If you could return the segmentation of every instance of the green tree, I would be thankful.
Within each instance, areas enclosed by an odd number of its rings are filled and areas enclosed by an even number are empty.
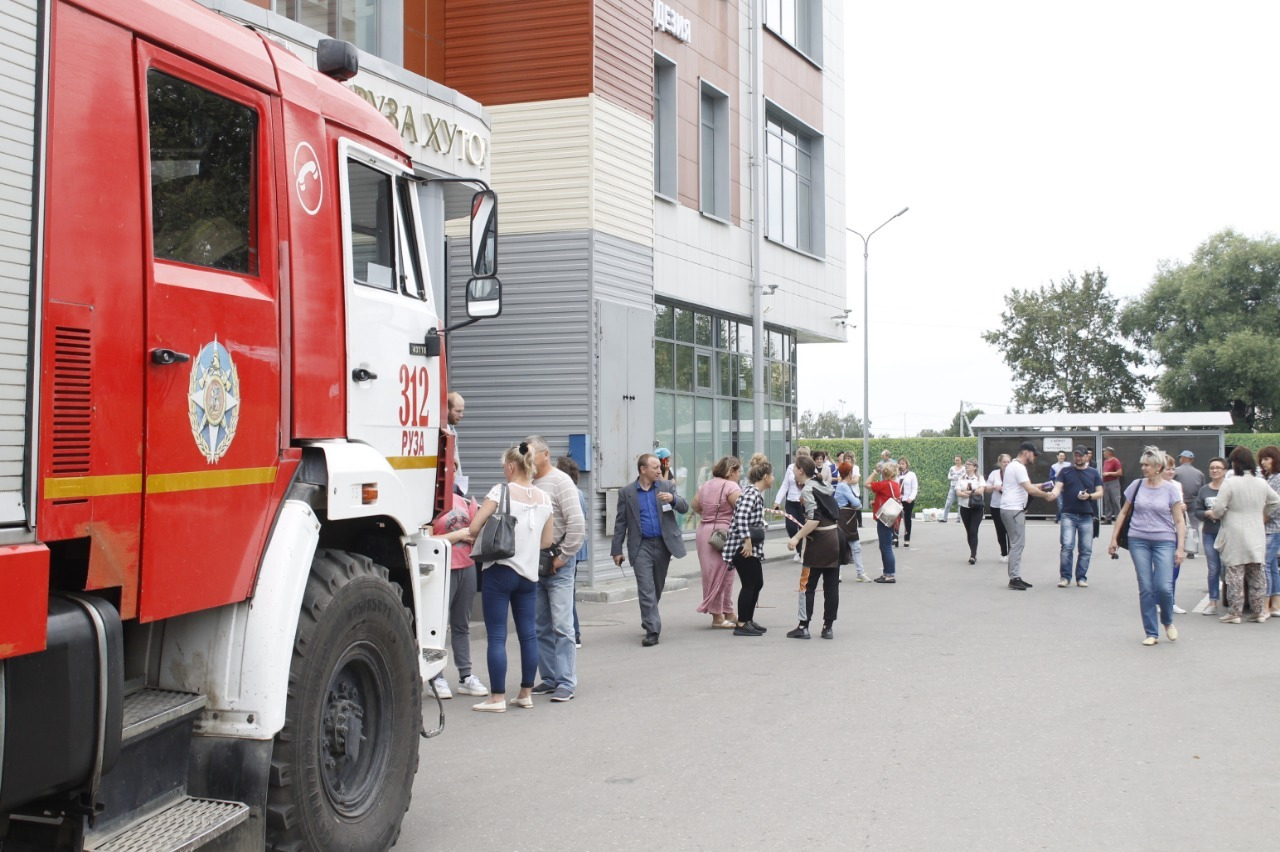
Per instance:
[[[1115,412],[1145,403],[1145,381],[1133,371],[1146,363],[1143,354],[1126,340],[1118,323],[1118,300],[1108,292],[1106,275],[1098,268],[1077,279],[1072,272],[1063,280],[1035,290],[1014,290],[1006,296],[1001,328],[985,332],[983,338],[999,348],[1015,382],[1014,402],[1020,411]]]
[[[966,437],[971,435],[970,431],[962,422],[960,412],[957,412],[946,431],[940,433],[940,436],[959,437]],[[965,419],[970,422],[976,417],[984,413],[981,409],[972,408],[965,411]]]
[[[812,411],[806,411],[799,417],[799,436],[803,438],[845,438],[862,436],[861,420],[852,414],[841,414],[835,411],[827,411],[816,413]]]
[[[1154,384],[1168,410],[1200,411],[1229,410],[1233,418],[1233,431],[1270,430],[1280,425],[1280,338],[1280,241],[1272,234],[1253,240],[1229,229],[1210,236],[1196,250],[1189,264],[1162,264],[1149,288],[1123,311],[1120,328],[1151,353],[1151,361],[1163,369]]]

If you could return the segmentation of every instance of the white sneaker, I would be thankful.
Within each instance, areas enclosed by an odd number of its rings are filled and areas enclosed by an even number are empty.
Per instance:
[[[863,582],[861,583],[871,582],[871,578],[864,573],[856,575],[856,582]]]
[[[1174,603],[1172,610],[1174,614],[1186,614],[1186,611]]]
[[[793,562],[801,562],[802,558],[800,553],[798,551],[793,554]]]
[[[1216,602],[1211,600],[1206,606],[1201,615],[1212,616],[1218,614],[1218,607]]]
[[[489,695],[489,690],[473,673],[459,683],[457,691],[461,694],[475,696],[485,696]]]
[[[1007,563],[1008,561],[1008,557],[1007,555],[1005,556],[1001,556],[999,560],[1002,563]]]
[[[1060,579],[1057,585],[1060,588],[1070,587],[1070,581],[1066,579]]]
[[[437,695],[440,699],[452,699],[452,693],[448,684],[443,676],[437,676],[432,682],[434,688]]]

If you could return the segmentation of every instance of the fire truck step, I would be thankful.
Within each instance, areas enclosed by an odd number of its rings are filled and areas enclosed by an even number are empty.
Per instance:
[[[123,703],[123,740],[128,741],[173,721],[196,713],[206,706],[208,700],[202,695],[150,688],[144,688],[125,697]]]
[[[86,841],[84,852],[184,852],[201,848],[247,820],[250,808],[243,803],[198,799],[187,797],[154,815],[110,837],[97,841]]]

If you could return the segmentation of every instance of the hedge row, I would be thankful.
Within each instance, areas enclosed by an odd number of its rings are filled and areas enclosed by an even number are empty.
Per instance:
[[[870,443],[870,456],[873,467],[878,461],[881,453],[886,448],[894,458],[907,457],[920,482],[920,491],[916,506],[917,511],[930,507],[942,508],[948,489],[947,472],[953,464],[955,455],[971,458],[977,455],[977,440],[973,438],[944,437],[940,438],[871,438]],[[828,439],[800,440],[796,446],[808,446],[814,450],[824,450],[831,456],[845,450],[853,452],[858,465],[862,465],[862,442],[860,438],[847,439]],[[1280,433],[1230,433],[1225,436],[1225,444],[1246,446],[1256,454],[1263,447],[1270,445],[1280,446]],[[1197,461],[1203,470],[1205,462]]]
[[[872,438],[869,443],[872,467],[877,463],[883,450],[887,449],[894,458],[907,457],[919,480],[920,490],[916,504],[916,511],[932,507],[941,508],[945,501],[949,485],[947,473],[954,463],[954,457],[958,455],[968,458],[977,456],[977,440],[972,438],[942,437],[938,438]],[[858,465],[862,466],[862,439],[828,439],[800,440],[796,446],[808,446],[814,450],[824,450],[831,456],[846,450],[853,452]]]

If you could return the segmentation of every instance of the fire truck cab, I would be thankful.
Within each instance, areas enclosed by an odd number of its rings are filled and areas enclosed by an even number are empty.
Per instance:
[[[342,82],[356,72],[357,52],[346,42],[321,41],[312,68],[272,38],[185,0],[19,0],[4,6],[0,173],[0,846],[4,849],[386,849],[395,842],[410,798],[423,724],[423,687],[444,667],[448,544],[431,536],[431,520],[451,499],[453,447],[447,428],[445,328],[428,258],[444,246],[445,205],[406,155],[397,128]],[[470,203],[471,269],[464,302],[471,322],[501,312],[495,195],[483,187]]]

